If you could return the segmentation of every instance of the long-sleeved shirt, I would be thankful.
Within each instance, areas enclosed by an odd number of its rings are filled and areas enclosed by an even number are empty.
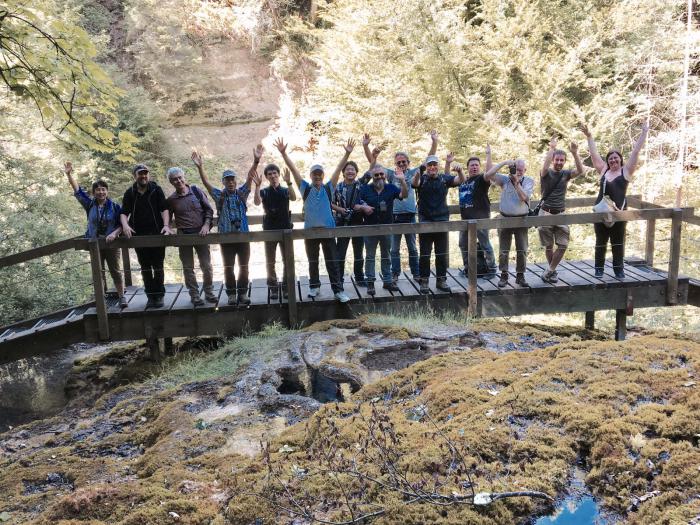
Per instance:
[[[87,229],[85,235],[86,238],[93,238],[110,235],[113,231],[120,227],[120,218],[121,208],[118,204],[108,198],[103,206],[99,206],[94,198],[90,197],[82,187],[79,187],[74,196],[85,210],[87,214]]]

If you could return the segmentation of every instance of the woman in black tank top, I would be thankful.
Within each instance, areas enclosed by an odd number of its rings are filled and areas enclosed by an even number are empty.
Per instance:
[[[627,162],[623,164],[623,158],[620,152],[615,150],[609,151],[604,161],[599,155],[592,135],[585,124],[579,125],[586,136],[593,165],[600,175],[598,196],[596,200],[596,205],[606,194],[620,211],[627,208],[626,196],[628,185],[637,166],[640,152],[646,139],[649,126],[645,123]],[[626,222],[617,221],[610,228],[603,223],[595,223],[594,228],[596,236],[595,255],[595,277],[602,277],[604,272],[604,265],[608,242],[610,242],[613,256],[613,269],[616,277],[621,279],[625,277],[624,268],[624,249],[626,226]]]

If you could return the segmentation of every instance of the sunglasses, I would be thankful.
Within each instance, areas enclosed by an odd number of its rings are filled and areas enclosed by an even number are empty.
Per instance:
[[[374,175],[373,173],[373,178],[385,178],[385,173],[375,173]]]

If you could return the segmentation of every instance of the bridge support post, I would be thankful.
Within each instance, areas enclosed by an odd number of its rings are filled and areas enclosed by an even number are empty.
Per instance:
[[[283,231],[283,245],[284,249],[283,253],[284,267],[286,282],[288,300],[288,317],[289,327],[294,329],[298,324],[298,314],[296,292],[295,257],[294,250],[294,246],[291,229]]]
[[[89,243],[89,251],[90,255],[93,285],[98,324],[98,334],[100,340],[109,340],[109,326],[105,296],[105,289],[103,283],[103,271],[98,239],[91,239]]]
[[[672,305],[678,304],[678,280],[681,245],[682,217],[682,209],[674,209],[672,213],[671,235],[670,246],[670,254],[668,266],[667,287],[667,304]]]
[[[585,323],[584,325],[586,329],[593,330],[595,327],[595,311],[589,311],[585,312]]]
[[[149,360],[156,362],[160,361],[164,353],[162,348],[163,340],[156,337],[151,336],[146,339],[148,350],[148,356]]]
[[[627,319],[627,313],[626,309],[617,309],[616,312],[616,317],[615,340],[618,341],[624,341],[626,337],[627,329],[626,323]]]
[[[656,225],[656,219],[648,219],[646,225],[645,253],[645,260],[647,265],[653,266],[654,258],[655,241]]]
[[[468,236],[468,266],[467,270],[468,274],[468,315],[471,317],[477,317],[477,306],[478,302],[477,295],[477,229],[476,225],[473,221],[468,224],[467,232]]]
[[[123,271],[124,282],[125,286],[132,286],[133,282],[132,279],[131,264],[130,266],[129,248],[124,246],[121,250],[122,263]]]

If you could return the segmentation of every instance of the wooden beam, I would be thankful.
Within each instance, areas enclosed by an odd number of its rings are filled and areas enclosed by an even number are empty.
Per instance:
[[[105,298],[105,292],[102,279],[103,271],[98,240],[94,239],[89,242],[89,247],[93,285],[98,322],[98,331],[100,340],[109,340],[109,323]]]
[[[626,309],[616,309],[616,317],[615,340],[618,341],[624,341],[626,337],[627,329],[626,323],[627,319],[627,314]]]
[[[0,258],[0,268],[11,266],[34,259],[62,252],[71,249],[73,249],[77,240],[81,240],[82,238],[77,237],[60,241],[28,250],[3,257]]]
[[[468,313],[470,317],[477,317],[477,230],[476,223],[472,221],[468,225],[467,233],[468,237],[468,291]]]
[[[670,305],[678,304],[678,280],[680,259],[681,243],[681,236],[683,217],[681,209],[674,209],[672,219],[671,230],[670,253],[668,266],[667,289],[667,303]]]
[[[287,287],[288,315],[289,327],[294,328],[299,324],[297,303],[296,296],[296,286],[295,263],[294,244],[292,236],[292,230],[284,230],[283,241],[284,253],[283,257],[284,263],[285,278]]]
[[[654,258],[655,243],[656,223],[656,219],[648,219],[646,225],[645,250],[645,261],[649,266],[653,266]]]
[[[132,286],[132,276],[130,260],[129,253],[129,248],[125,247],[121,247],[121,252],[123,272],[124,282],[125,287]]]
[[[595,327],[595,311],[586,311],[585,314],[585,323],[584,325],[586,329],[593,330]]]

